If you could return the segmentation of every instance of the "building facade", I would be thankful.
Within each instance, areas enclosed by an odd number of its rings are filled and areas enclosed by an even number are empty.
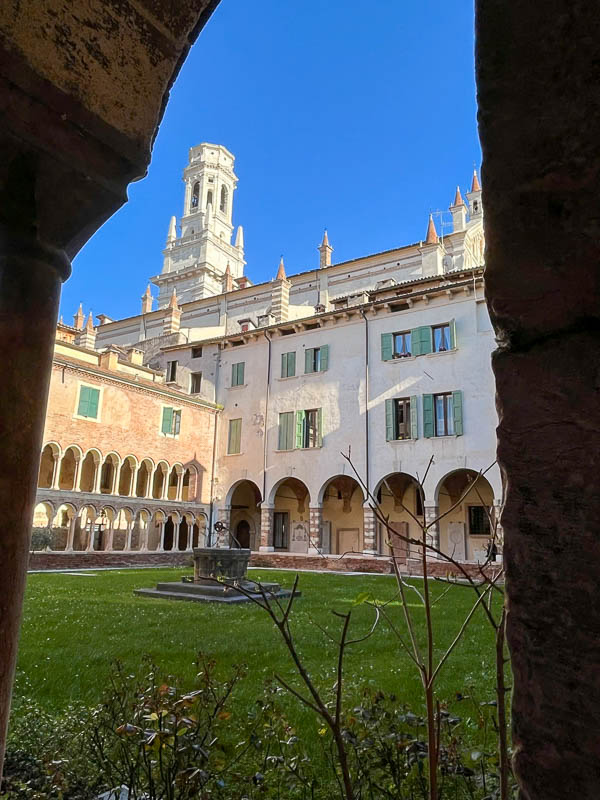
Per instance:
[[[137,466],[146,457],[183,468],[199,455],[204,471],[201,496],[210,533],[218,519],[240,545],[264,552],[386,555],[390,535],[376,519],[371,505],[377,500],[393,531],[416,537],[421,521],[429,522],[432,543],[463,561],[482,559],[490,535],[488,510],[501,505],[502,485],[495,458],[497,420],[490,358],[495,340],[485,304],[481,191],[476,172],[465,202],[458,188],[449,210],[453,231],[440,237],[430,216],[425,240],[342,263],[332,264],[332,247],[325,232],[315,267],[288,277],[282,260],[274,280],[255,285],[244,275],[243,230],[239,227],[233,245],[233,195],[236,184],[233,155],[222,146],[203,144],[191,149],[184,173],[184,215],[170,220],[162,274],[151,279],[159,289],[157,309],[149,287],[142,298],[142,313],[119,321],[100,315],[101,324],[92,329],[96,358],[106,360],[112,352],[135,353],[141,367],[163,382],[160,390],[195,408],[204,425],[194,439],[158,439],[157,449],[133,453]],[[114,421],[127,442],[129,417],[115,406]],[[142,441],[150,448],[154,433],[145,433]],[[107,458],[111,445],[106,441],[101,457]],[[83,317],[75,318],[75,329],[83,328]],[[415,489],[417,480],[423,482],[423,495]],[[127,458],[119,450],[119,469]]]

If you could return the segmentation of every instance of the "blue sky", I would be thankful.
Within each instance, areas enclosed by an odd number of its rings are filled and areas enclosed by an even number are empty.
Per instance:
[[[149,277],[160,272],[170,215],[181,215],[183,198],[181,175],[189,147],[204,141],[224,144],[234,153],[239,184],[234,197],[234,223],[244,225],[248,276],[256,283],[274,277],[282,253],[288,274],[318,266],[317,246],[327,226],[334,263],[416,241],[425,237],[428,212],[448,208],[457,184],[467,191],[474,164],[479,164],[473,57],[473,3],[469,0],[305,0],[300,4],[282,0],[260,0],[261,16],[247,0],[223,0],[192,50],[177,80],[156,142],[147,178],[129,187],[129,202],[106,223],[75,259],[72,278],[65,284],[61,309],[68,323],[81,300],[85,310],[117,318],[137,313]]]

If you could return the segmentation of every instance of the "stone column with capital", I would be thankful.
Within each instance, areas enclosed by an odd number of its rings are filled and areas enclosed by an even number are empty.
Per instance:
[[[439,505],[424,505],[424,517],[426,525],[432,525],[428,528],[427,539],[428,543],[439,550],[440,548],[440,537],[439,522],[435,522],[439,516]],[[427,558],[431,560],[437,560],[439,556],[434,552],[428,549],[427,554]]]
[[[314,555],[322,552],[322,506],[310,507],[309,512],[309,540],[308,555]]]
[[[69,524],[68,525],[67,539],[65,547],[65,552],[73,552],[75,530],[77,519],[77,514],[72,512],[69,510],[67,514]]]
[[[262,505],[261,508],[261,535],[259,551],[262,552],[274,552],[273,539],[273,518],[274,508]]]
[[[53,458],[53,473],[52,477],[51,488],[57,490],[59,489],[60,467],[60,459],[58,456],[55,458]]]
[[[377,555],[377,536],[376,538],[377,523],[375,513],[369,504],[365,503],[363,507],[363,551],[364,555],[372,556]]]

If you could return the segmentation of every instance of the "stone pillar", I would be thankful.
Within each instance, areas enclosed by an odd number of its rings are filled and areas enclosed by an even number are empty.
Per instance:
[[[132,547],[132,538],[134,522],[132,519],[131,521],[127,521],[126,538],[125,545],[124,549],[129,552],[131,551]]]
[[[158,550],[160,552],[164,552],[164,547],[165,531],[166,521],[160,522],[160,530]]]
[[[177,477],[176,498],[174,498],[178,501],[181,501],[181,499],[184,473],[182,472],[177,475]]]
[[[93,551],[94,534],[95,520],[89,523],[88,539],[86,544],[85,551],[88,552]],[[87,524],[86,527],[87,529]]]
[[[73,491],[80,491],[80,484],[82,461],[83,460],[81,457],[76,459],[75,464],[75,468],[73,484]]]
[[[70,265],[64,252],[44,244],[39,240],[35,216],[37,212],[35,179],[28,164],[3,162],[3,199],[0,215],[0,341],[4,355],[0,401],[0,446],[4,466],[0,489],[0,506],[2,510],[2,534],[0,538],[0,666],[0,775],[8,719],[29,553],[29,546],[39,468],[42,438],[57,320],[61,281],[68,277]],[[9,124],[5,116],[2,126],[4,134]],[[37,187],[42,195],[45,189]]]
[[[53,472],[51,484],[51,488],[57,490],[59,489],[60,465],[60,459],[58,456],[55,458],[53,458]]]
[[[579,0],[548,0],[544,3],[505,3],[477,0],[477,70],[480,136],[483,152],[482,184],[486,234],[486,295],[499,346],[493,358],[499,414],[498,461],[507,479],[506,502],[502,517],[508,610],[507,634],[512,660],[513,685],[512,708],[514,765],[522,800],[592,800],[599,796],[598,748],[600,725],[600,692],[599,677],[600,605],[596,600],[600,562],[600,405],[598,401],[600,337],[599,225],[600,171],[600,121],[597,73],[600,18],[597,5]]]
[[[259,552],[274,552],[273,539],[273,518],[274,508],[263,505],[261,507],[261,541],[259,549]]]
[[[377,555],[377,543],[376,530],[377,522],[375,512],[367,502],[363,506],[363,554],[371,556]]]
[[[169,472],[162,471],[163,478],[160,495],[160,500],[164,500],[168,499],[169,475]]]
[[[102,470],[102,464],[100,461],[96,464],[95,462],[95,468],[93,488],[93,493],[98,494],[100,493],[100,486]]]
[[[69,511],[68,516],[69,523],[67,536],[67,540],[65,548],[65,552],[73,552],[74,539],[75,531],[77,520],[77,514]]]
[[[114,530],[114,521],[109,519],[108,525],[106,531],[106,536],[105,545],[103,549],[106,552],[113,552]]]
[[[440,550],[440,538],[439,523],[436,522],[428,528],[427,539],[429,544],[434,547]],[[429,525],[435,521],[439,515],[439,505],[424,505],[424,516],[425,524]],[[437,560],[438,558],[437,554],[428,549],[427,554],[427,558],[431,560]],[[422,539],[422,532],[418,531],[415,538]]]
[[[319,554],[322,549],[322,506],[310,507],[309,512],[309,541],[308,554],[311,555]]]
[[[191,551],[193,548],[193,527],[194,523],[187,522],[188,527],[187,542],[186,547],[186,551]]]
[[[139,467],[132,469],[132,473],[129,491],[128,497],[134,497],[137,477],[137,474]]]

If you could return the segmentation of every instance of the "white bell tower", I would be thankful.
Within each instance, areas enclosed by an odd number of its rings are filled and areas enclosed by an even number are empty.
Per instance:
[[[183,214],[178,234],[176,217],[172,217],[169,229],[162,273],[151,280],[160,288],[158,300],[159,308],[167,306],[174,289],[180,304],[223,292],[223,280],[228,264],[233,281],[242,277],[245,265],[242,227],[238,228],[235,244],[231,243],[233,228],[232,220],[233,196],[238,181],[234,171],[234,156],[222,145],[203,143],[190,149],[188,166],[184,169],[183,178],[185,186]]]

